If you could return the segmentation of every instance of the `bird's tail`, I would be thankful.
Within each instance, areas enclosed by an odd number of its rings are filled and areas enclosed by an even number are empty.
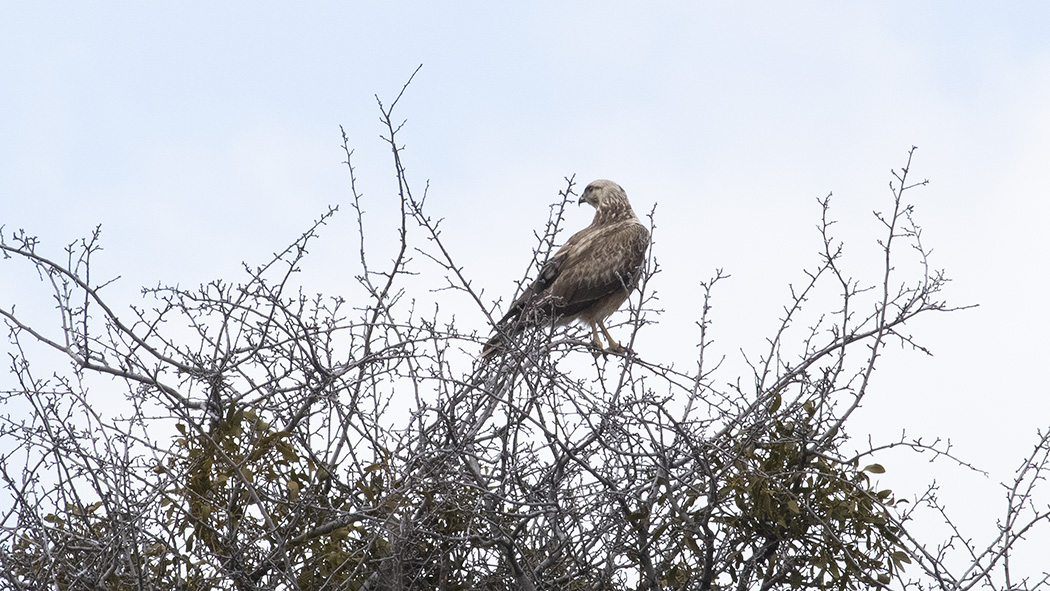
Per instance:
[[[497,326],[494,333],[484,345],[481,354],[481,358],[484,359],[489,357],[501,349],[524,330],[524,324],[520,322],[508,322]]]

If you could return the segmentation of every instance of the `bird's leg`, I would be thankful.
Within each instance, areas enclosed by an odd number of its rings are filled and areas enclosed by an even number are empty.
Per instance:
[[[606,338],[609,344],[608,350],[614,353],[622,353],[626,351],[620,344],[615,341],[606,328],[603,321],[599,321],[597,324]],[[597,335],[595,332],[595,337],[597,340]]]
[[[604,352],[603,346],[598,334],[597,324],[591,324],[592,336],[592,355],[596,358]]]

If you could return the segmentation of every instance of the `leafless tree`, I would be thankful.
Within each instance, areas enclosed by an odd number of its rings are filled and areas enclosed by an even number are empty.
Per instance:
[[[164,286],[142,290],[148,305],[118,311],[108,295],[116,286],[90,273],[101,244],[98,231],[52,258],[28,232],[0,230],[4,264],[29,266],[58,308],[56,326],[28,320],[7,301],[0,306],[8,331],[11,389],[4,391],[0,433],[0,581],[10,589],[672,589],[1047,588],[1047,573],[1012,573],[1010,557],[1024,536],[1050,519],[1047,507],[1036,505],[1036,488],[1050,466],[1050,435],[1043,433],[1012,484],[997,538],[981,544],[959,531],[943,542],[916,539],[908,530],[919,505],[948,517],[932,490],[908,504],[875,484],[880,453],[894,446],[951,458],[946,446],[908,439],[870,444],[858,453],[847,435],[850,418],[864,399],[884,347],[897,343],[923,350],[906,330],[916,316],[953,309],[940,298],[947,278],[932,268],[908,199],[920,184],[912,181],[912,151],[891,182],[889,204],[881,214],[883,265],[873,280],[854,278],[842,265],[842,244],[832,235],[831,198],[819,201],[824,251],[794,289],[766,349],[747,356],[751,374],[728,381],[710,352],[710,304],[724,272],[703,283],[696,368],[682,372],[633,351],[594,359],[576,330],[535,330],[483,361],[477,357],[491,325],[463,327],[441,312],[420,313],[432,292],[414,292],[417,273],[441,278],[444,295],[492,320],[494,308],[462,271],[425,206],[428,193],[415,194],[405,173],[394,112],[400,96],[379,108],[396,175],[400,218],[394,258],[377,265],[365,240],[366,219],[345,134],[352,214],[360,237],[356,291],[343,297],[311,296],[295,280],[308,248],[338,211],[332,207],[287,248],[261,266],[246,266],[239,281],[217,280],[194,289]],[[635,336],[660,316],[652,298],[658,267],[652,258],[620,330]],[[562,214],[577,185],[569,178],[538,242],[527,277],[535,273],[561,237]],[[62,356],[68,368],[49,363],[42,373],[34,360],[43,350]],[[911,276],[896,270],[905,254],[918,262]]]

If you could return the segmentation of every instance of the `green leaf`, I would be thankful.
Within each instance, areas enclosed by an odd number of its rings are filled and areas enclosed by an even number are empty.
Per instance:
[[[875,474],[880,474],[885,473],[885,468],[880,464],[875,463],[867,466],[862,470]]]
[[[701,550],[699,546],[694,539],[693,536],[687,533],[684,537],[684,541],[686,546],[697,555],[701,555]]]
[[[902,564],[911,564],[910,556],[906,553],[902,551],[896,551],[891,554],[891,558],[898,567]]]
[[[782,403],[782,396],[778,393],[773,399],[770,404],[768,412],[771,414],[776,412],[780,407]]]
[[[277,441],[276,446],[277,449],[287,463],[293,463],[298,461],[299,457],[294,448],[289,443],[282,439]]]

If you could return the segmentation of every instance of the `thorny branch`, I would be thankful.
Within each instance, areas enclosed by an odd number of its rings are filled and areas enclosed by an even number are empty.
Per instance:
[[[1050,465],[1050,440],[1044,432],[1006,490],[1005,511],[996,538],[980,545],[954,526],[932,487],[914,503],[941,514],[953,529],[951,539],[933,547],[908,529],[918,510],[875,483],[883,451],[896,448],[959,462],[948,443],[906,437],[853,450],[847,431],[869,388],[881,351],[890,339],[924,350],[904,329],[917,315],[954,310],[941,299],[945,275],[932,270],[910,202],[913,149],[891,185],[892,208],[881,214],[883,266],[874,279],[853,276],[843,265],[844,244],[832,236],[831,197],[820,200],[821,257],[790,296],[779,323],[746,379],[726,380],[721,357],[713,360],[712,311],[718,283],[730,276],[719,269],[702,287],[695,369],[674,369],[645,353],[592,358],[576,329],[534,330],[490,360],[477,359],[498,303],[489,301],[462,265],[426,206],[429,185],[417,200],[406,175],[394,112],[408,83],[388,107],[376,97],[396,179],[397,232],[392,243],[366,242],[365,197],[358,192],[349,137],[343,135],[358,253],[354,287],[339,297],[307,296],[297,273],[311,244],[338,211],[333,207],[287,247],[259,266],[245,266],[245,282],[213,281],[195,289],[163,286],[142,291],[149,304],[119,313],[102,292],[120,285],[91,278],[91,257],[99,251],[99,234],[68,249],[65,264],[43,256],[34,236],[0,231],[5,264],[33,267],[60,311],[57,329],[2,301],[14,386],[0,397],[0,580],[12,588],[133,587],[143,589],[672,589],[1047,588],[1047,574],[1019,574],[1010,559],[1023,539],[1050,520],[1036,495]],[[659,267],[652,257],[620,329],[635,337],[660,318],[655,289]],[[569,175],[541,233],[521,286],[544,262],[560,240],[565,206],[574,195],[575,177]],[[63,356],[72,368],[41,379],[33,370],[40,347]],[[919,259],[918,277],[900,271],[902,250]],[[811,310],[830,293],[835,307]],[[386,248],[395,254],[382,265],[374,257]]]

